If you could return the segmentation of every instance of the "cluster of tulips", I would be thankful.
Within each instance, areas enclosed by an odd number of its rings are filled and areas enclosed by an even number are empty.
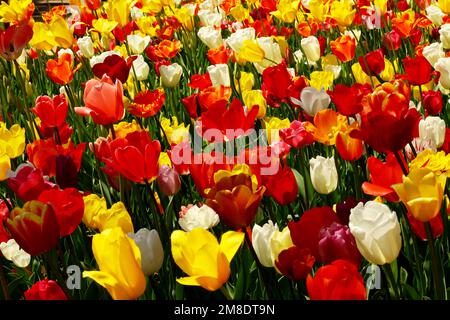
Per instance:
[[[37,300],[60,299],[292,299],[309,300],[348,299],[448,299],[450,270],[449,187],[445,182],[450,174],[450,125],[448,95],[450,91],[450,0],[74,0],[39,13],[32,0],[8,0],[0,3],[0,298]]]

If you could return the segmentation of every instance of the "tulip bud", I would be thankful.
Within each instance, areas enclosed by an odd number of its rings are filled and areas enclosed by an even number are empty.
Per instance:
[[[180,226],[184,231],[189,232],[196,228],[210,229],[216,226],[220,221],[218,214],[211,208],[204,204],[200,206],[194,205],[190,205],[187,207],[182,207],[182,210],[179,215],[180,215],[178,222]]]
[[[215,87],[219,87],[222,85],[226,87],[230,87],[230,78],[228,66],[227,64],[218,64],[214,65],[211,65],[207,67],[207,72],[209,73],[212,84]]]
[[[140,35],[136,34],[134,35],[128,35],[127,38],[127,42],[132,53],[140,55],[141,54],[142,54],[150,42],[151,39],[149,35],[144,37]]]
[[[182,67],[178,64],[177,63],[173,63],[173,64],[167,66],[162,64],[159,68],[161,79],[163,86],[170,88],[177,86],[180,80],[183,73]]]
[[[157,183],[159,188],[164,195],[168,196],[175,195],[179,190],[181,186],[181,181],[179,175],[176,170],[166,165],[160,166],[159,173],[157,179]]]
[[[38,201],[33,200],[28,202],[21,208],[17,207],[10,212],[10,217],[6,220],[6,225],[12,236],[21,247],[32,256],[39,255],[48,251],[58,244],[59,236],[59,227],[55,213],[51,206]]]
[[[143,55],[139,55],[136,60],[133,61],[133,67],[132,71],[135,76],[137,81],[143,81],[147,79],[149,74],[150,69],[149,65],[145,62]]]
[[[143,228],[134,234],[130,233],[127,235],[134,240],[136,244],[139,248],[141,253],[141,264],[142,270],[145,275],[152,275],[158,271],[162,266],[164,259],[164,253],[163,248],[158,232],[155,230],[150,230],[146,228]]]
[[[318,193],[323,194],[328,194],[332,192],[337,188],[338,176],[337,171],[334,160],[334,157],[329,158],[325,158],[321,156],[316,156],[318,157],[310,159],[310,173],[312,184],[314,188]]]
[[[320,262],[329,263],[339,259],[343,259],[352,262],[358,267],[361,261],[361,256],[357,248],[355,240],[348,226],[334,222],[334,223],[327,227],[322,228],[319,233],[319,242],[318,247]]]
[[[310,62],[316,62],[320,59],[321,55],[320,44],[318,39],[314,36],[310,36],[301,40],[301,46],[307,58]]]
[[[435,145],[438,148],[442,146],[444,142],[446,129],[446,125],[444,120],[436,116],[428,116],[427,118],[420,120],[419,125],[419,137],[425,140],[431,140]]]
[[[358,249],[365,259],[374,264],[380,265],[392,263],[399,254],[402,245],[402,241],[400,233],[400,226],[395,212],[391,211],[387,205],[374,201],[368,201],[366,204],[360,203],[354,208],[351,211],[349,226],[352,234],[355,238]]]
[[[200,40],[210,49],[215,49],[219,47],[223,44],[223,40],[222,38],[220,29],[216,29],[212,27],[208,26],[205,26],[200,28],[197,34]]]
[[[261,264],[266,267],[274,267],[274,262],[272,259],[272,253],[270,243],[272,236],[275,232],[279,230],[276,224],[274,225],[272,221],[270,220],[265,224],[262,227],[256,224],[253,226],[252,233],[252,245],[254,249]]]

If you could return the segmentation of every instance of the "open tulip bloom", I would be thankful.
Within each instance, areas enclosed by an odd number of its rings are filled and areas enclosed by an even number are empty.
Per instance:
[[[447,110],[450,91],[450,0],[427,1],[275,0],[254,1],[96,0],[70,1],[70,6],[46,3],[45,10],[39,8],[42,1],[12,0],[0,3],[0,299],[51,300],[93,299],[136,300],[227,300],[375,300],[450,299],[450,185],[450,118]]]

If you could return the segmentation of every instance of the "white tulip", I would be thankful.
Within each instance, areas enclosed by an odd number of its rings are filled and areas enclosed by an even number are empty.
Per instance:
[[[151,39],[150,36],[142,36],[138,34],[133,34],[135,35],[128,35],[127,38],[127,42],[132,53],[137,54],[142,54],[146,48],[149,44]]]
[[[155,230],[150,230],[146,228],[143,228],[134,234],[130,233],[127,235],[134,240],[136,244],[139,248],[141,253],[141,266],[142,270],[145,275],[152,275],[159,270],[162,266],[164,258],[164,253],[163,248],[158,232]]]
[[[189,232],[196,228],[210,229],[216,226],[220,221],[218,214],[211,208],[204,204],[200,207],[195,205],[188,209],[185,213],[181,215],[178,221],[179,225],[184,231]]]
[[[211,65],[207,67],[207,73],[208,71],[213,86],[215,87],[219,87],[222,85],[226,87],[230,87],[230,78],[228,66],[227,64],[218,64],[214,65]]]
[[[243,28],[245,29],[240,29],[230,35],[225,41],[227,44],[234,52],[239,53],[239,52],[242,47],[245,40],[254,40],[256,36],[256,32],[254,28]]]
[[[364,205],[361,201],[356,207],[351,210],[349,221],[349,227],[351,232],[355,238],[358,249],[365,259],[374,264],[381,265],[388,264],[394,261],[397,257],[400,251],[402,245],[402,241],[400,231],[400,226],[395,212],[390,210],[387,205],[374,201],[369,201]]]
[[[444,49],[450,49],[450,24],[445,24],[441,26],[439,32],[440,36],[440,40]]]
[[[291,101],[295,104],[301,107],[308,115],[313,116],[319,111],[327,109],[331,101],[330,97],[323,88],[319,91],[313,87],[305,87],[302,91],[300,96],[300,100],[294,99],[296,98],[291,97]]]
[[[429,5],[426,9],[427,17],[431,20],[433,24],[440,26],[443,22],[443,17],[445,17],[446,16],[438,6],[434,5]]]
[[[137,80],[140,81],[146,80],[148,77],[150,69],[149,65],[145,62],[143,55],[139,55],[136,60],[133,61],[133,67],[131,71],[133,75],[135,74]]]
[[[254,64],[258,72],[262,74],[265,68],[277,65],[282,62],[282,57],[281,50],[279,44],[270,37],[261,37],[256,39],[259,46],[264,52],[265,59],[260,62]]]
[[[77,42],[79,49],[84,57],[88,59],[90,59],[94,56],[95,52],[94,51],[93,44],[92,40],[90,36],[85,36],[83,37],[78,39]]]
[[[433,67],[439,59],[445,57],[445,52],[443,51],[442,44],[436,42],[424,47],[423,51],[423,55],[428,61]]]
[[[197,34],[200,40],[210,49],[215,49],[219,47],[223,44],[223,40],[222,38],[220,29],[216,29],[212,27],[208,26],[205,26],[200,28]]]
[[[288,227],[285,227],[282,231],[276,230],[273,233],[270,239],[270,248],[272,261],[272,265],[274,265],[276,260],[277,260],[279,255],[282,251],[287,249],[293,246],[292,237],[291,239],[290,231]]]
[[[223,15],[221,13],[213,12],[209,10],[199,10],[198,14],[197,15],[199,18],[202,25],[207,26],[219,28],[221,27]]]
[[[272,253],[270,243],[272,236],[275,232],[279,230],[276,224],[274,225],[270,219],[267,224],[266,222],[262,227],[256,224],[253,226],[252,233],[252,245],[261,264],[266,267],[272,267],[274,266],[272,258]]]
[[[162,83],[164,87],[172,88],[178,85],[179,82],[183,73],[182,67],[178,64],[174,63],[168,66],[164,65],[160,66],[159,69],[160,74]]]
[[[6,242],[4,242],[0,243],[0,250],[3,256],[8,260],[13,262],[17,267],[24,268],[28,266],[31,260],[31,255],[26,252],[22,249],[19,246],[14,239],[10,239]]]
[[[314,188],[318,193],[323,194],[328,194],[332,192],[337,188],[338,178],[337,170],[335,164],[334,157],[329,158],[325,158],[321,156],[318,156],[309,160],[310,167],[310,173],[312,184]]]
[[[440,76],[439,81],[440,85],[445,89],[450,89],[450,57],[446,57],[444,58],[439,58],[434,67],[436,71],[440,72]]]
[[[310,36],[301,40],[301,46],[308,60],[312,62],[317,62],[320,58],[321,57],[320,46],[318,39],[314,36]]]
[[[120,57],[120,53],[116,51],[107,51],[105,52],[104,52],[99,55],[95,56],[90,59],[90,63],[91,67],[93,67],[97,64],[99,63],[103,63],[106,58],[112,55],[119,55]]]
[[[445,121],[439,117],[435,116],[429,116],[426,118],[420,120],[419,125],[419,137],[425,140],[431,140],[436,147],[438,148],[442,146],[444,142],[445,138],[446,126]]]

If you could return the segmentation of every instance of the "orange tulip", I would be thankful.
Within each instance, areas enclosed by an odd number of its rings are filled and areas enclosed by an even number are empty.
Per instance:
[[[66,85],[72,81],[74,74],[73,68],[74,64],[71,54],[65,53],[56,59],[51,59],[47,61],[46,68],[46,72],[50,79],[57,84],[62,85]]]
[[[314,124],[307,122],[304,123],[306,130],[310,132],[313,136],[315,141],[319,142],[326,145],[336,145],[336,138],[339,132],[345,132],[348,126],[346,117],[342,115],[331,109],[320,110],[315,116],[314,119]]]
[[[337,133],[336,140],[336,147],[340,155],[344,160],[349,161],[353,161],[358,159],[361,157],[363,150],[363,142],[362,140],[350,137],[350,132],[354,129],[358,127],[358,123],[355,121],[346,131],[342,131]]]
[[[354,38],[350,36],[346,35],[338,37],[336,40],[330,42],[330,46],[333,53],[340,61],[345,62],[352,60],[354,58],[355,54],[356,43]]]

